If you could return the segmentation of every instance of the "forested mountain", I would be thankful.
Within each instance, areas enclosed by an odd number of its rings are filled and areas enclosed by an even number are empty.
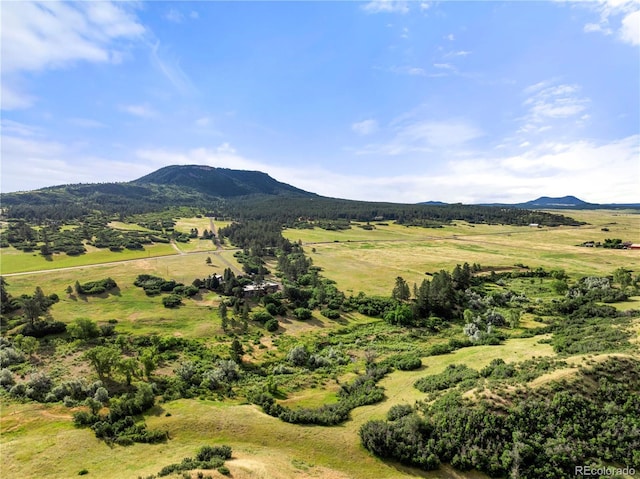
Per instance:
[[[427,204],[423,205],[356,201],[323,197],[278,181],[263,172],[235,170],[194,165],[165,167],[141,178],[125,183],[81,184],[56,186],[28,192],[2,194],[1,200],[6,216],[36,221],[75,219],[95,211],[126,216],[184,206],[199,208],[204,213],[236,219],[276,221],[281,224],[324,220],[333,221],[395,221],[406,225],[437,226],[456,220],[464,220],[474,223],[496,223],[526,225],[532,222],[547,226],[565,224],[578,224],[574,219],[560,215],[511,208],[454,204]]]
[[[265,173],[257,171],[247,171],[196,165],[179,165],[165,167],[136,180],[130,183],[138,185],[171,185],[194,189],[202,193],[216,197],[235,197],[255,194],[276,195],[283,195],[313,197],[317,195],[275,180]]]

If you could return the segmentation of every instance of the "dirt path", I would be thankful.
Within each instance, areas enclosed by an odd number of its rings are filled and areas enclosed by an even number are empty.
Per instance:
[[[178,252],[177,253],[181,255],[185,255],[187,253],[183,251],[182,251],[173,240],[170,243],[174,250]]]

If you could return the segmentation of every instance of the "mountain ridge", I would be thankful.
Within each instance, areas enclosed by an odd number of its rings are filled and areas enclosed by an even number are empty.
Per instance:
[[[556,197],[542,196],[530,201],[518,203],[476,203],[477,206],[503,207],[523,209],[609,209],[632,208],[640,208],[640,203],[608,203],[604,204],[594,203],[590,203],[583,200],[572,195],[567,195],[560,197]],[[445,203],[432,201],[417,203],[420,204],[429,205],[438,204],[449,204]]]

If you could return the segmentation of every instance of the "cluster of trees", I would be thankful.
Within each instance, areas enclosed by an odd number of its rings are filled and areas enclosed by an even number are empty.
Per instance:
[[[640,407],[640,361],[628,358],[612,358],[599,365],[581,372],[579,378],[566,389],[550,388],[541,390],[536,394],[521,390],[515,401],[466,400],[458,393],[449,393],[432,403],[423,403],[414,410],[407,406],[394,412],[390,421],[371,421],[362,426],[359,436],[365,448],[377,455],[427,470],[436,469],[440,463],[448,463],[461,470],[476,469],[493,477],[574,477],[575,465],[615,463],[631,465],[640,463],[640,419],[637,413]]]
[[[367,368],[366,373],[359,376],[350,383],[342,385],[338,393],[338,402],[331,404],[324,405],[318,408],[298,408],[294,409],[283,406],[277,403],[272,395],[263,391],[252,394],[250,398],[251,402],[260,406],[264,412],[272,416],[277,417],[286,422],[298,424],[312,424],[328,426],[339,424],[349,419],[350,411],[354,408],[383,401],[384,395],[383,389],[377,386],[377,382],[388,373],[389,369],[384,366],[370,364]]]
[[[280,224],[272,220],[270,221],[245,221],[232,223],[226,227],[219,229],[218,233],[221,241],[225,237],[229,239],[231,243],[247,251],[249,256],[257,257],[270,256],[275,256],[276,249],[289,253],[292,248],[292,243],[282,236],[282,228]]]
[[[187,457],[183,459],[180,463],[171,464],[162,468],[157,477],[167,476],[179,472],[188,471],[196,469],[206,470],[217,469],[222,475],[229,475],[229,471],[224,464],[226,460],[231,459],[232,455],[232,451],[231,447],[224,445],[219,446],[203,446],[198,451],[195,458]],[[199,473],[198,477],[204,477],[203,473]]]
[[[199,291],[198,286],[192,285],[186,286],[182,283],[178,283],[174,280],[166,280],[163,278],[147,274],[142,274],[137,276],[134,285],[143,288],[147,296],[153,296],[165,293],[171,293],[167,296],[163,297],[162,301],[165,307],[170,308],[176,307],[182,304],[182,298],[195,296]]]
[[[146,383],[138,383],[135,392],[125,394],[119,398],[113,398],[109,400],[109,411],[106,415],[99,412],[104,405],[101,401],[89,398],[86,402],[89,410],[77,411],[73,416],[74,424],[79,427],[91,427],[98,439],[104,440],[107,444],[129,445],[136,443],[153,443],[164,442],[168,437],[168,431],[149,430],[145,424],[137,422],[135,416],[143,413],[153,407],[155,403],[155,396],[152,386]]]
[[[92,281],[80,284],[77,280],[74,287],[75,292],[80,295],[98,295],[104,293],[113,289],[117,287],[117,284],[111,277],[100,280]],[[68,287],[67,291],[70,289]]]

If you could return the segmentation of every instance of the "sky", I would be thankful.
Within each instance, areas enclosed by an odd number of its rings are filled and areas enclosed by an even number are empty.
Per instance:
[[[264,171],[277,180],[326,196],[373,201],[404,202],[438,201],[472,203],[527,201],[542,196],[574,195],[586,201],[600,203],[640,202],[640,1],[613,0],[581,2],[385,1],[272,2],[214,1],[182,2],[0,2],[1,50],[1,192],[23,191],[60,184],[129,181],[168,165],[191,164]]]

